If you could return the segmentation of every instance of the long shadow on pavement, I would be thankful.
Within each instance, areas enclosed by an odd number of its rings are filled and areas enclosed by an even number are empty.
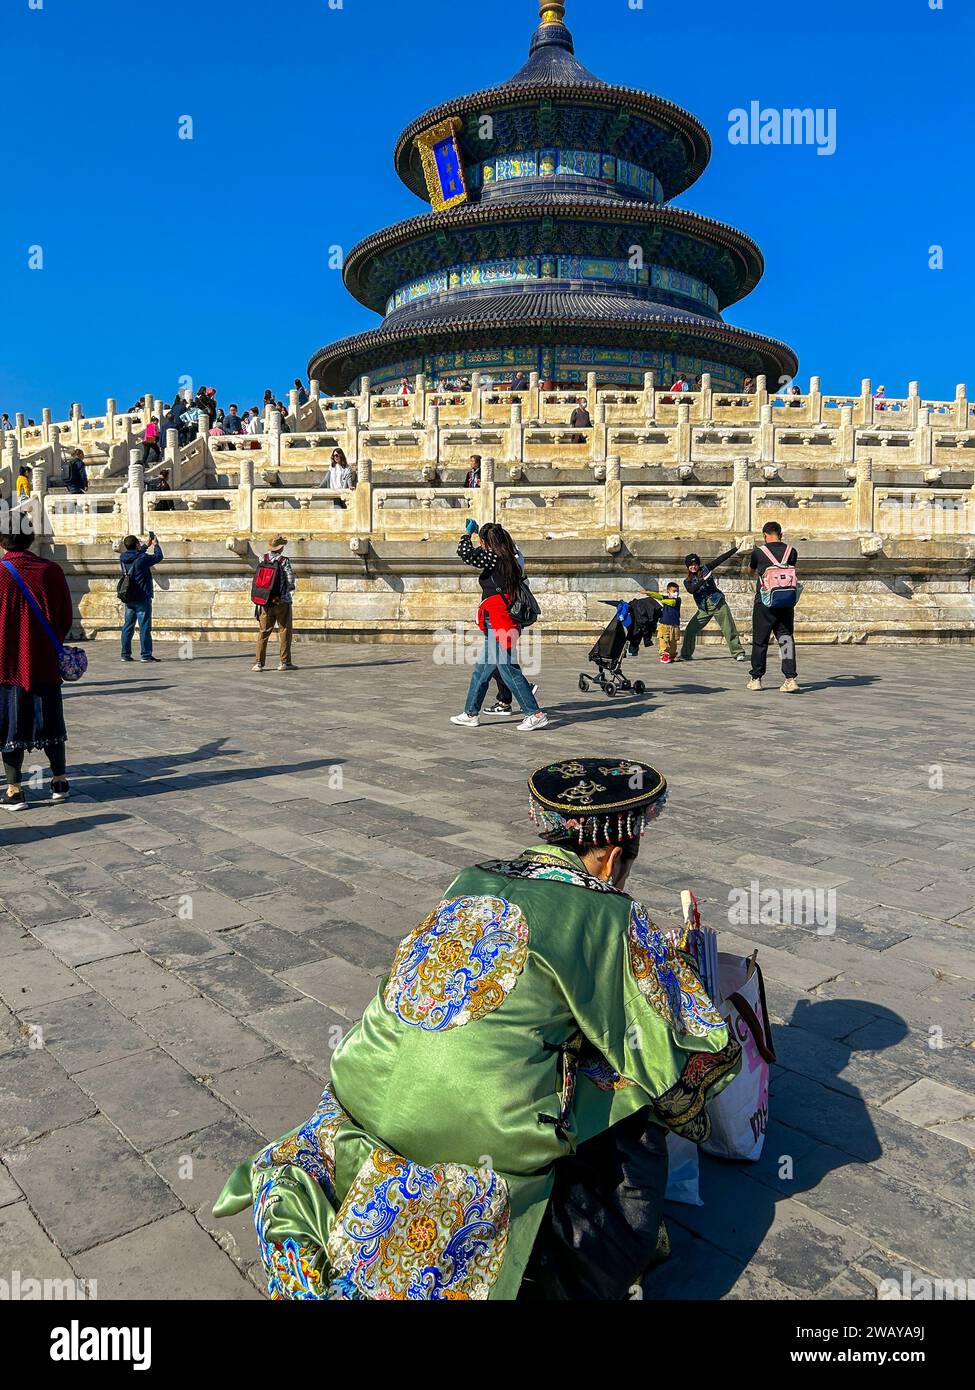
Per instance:
[[[832,1237],[811,1223],[811,1232],[800,1231],[794,1221],[765,1244],[776,1219],[778,1203],[814,1191],[829,1173],[850,1165],[870,1164],[884,1152],[863,1095],[837,1072],[835,1089],[824,1079],[827,1106],[835,1105],[835,1116],[803,1114],[802,1075],[776,1067],[772,1077],[791,1078],[799,1085],[799,1097],[786,1100],[788,1120],[777,1118],[774,1083],[769,1105],[770,1132],[759,1163],[736,1163],[702,1156],[701,1208],[668,1203],[666,1215],[673,1248],[673,1257],[648,1275],[642,1284],[645,1299],[719,1299],[730,1291],[757,1254],[759,1279],[784,1284],[798,1297],[816,1298],[845,1265]],[[814,1014],[826,1008],[832,1015],[846,1004],[861,1010],[866,1007],[887,1025],[883,1044],[873,1049],[846,1043],[856,1050],[878,1051],[895,1045],[909,1033],[906,1020],[876,1002],[801,1000],[789,1023],[818,1034]]]

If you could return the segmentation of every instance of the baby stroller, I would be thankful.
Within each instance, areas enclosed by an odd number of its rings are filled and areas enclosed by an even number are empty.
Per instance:
[[[654,599],[647,597],[631,601],[603,601],[616,610],[614,616],[590,652],[588,660],[596,664],[599,674],[581,673],[579,677],[579,690],[587,693],[592,684],[598,685],[608,697],[615,697],[618,691],[632,692],[637,695],[645,694],[646,686],[642,679],[631,683],[623,674],[622,667],[626,655],[636,656],[641,646],[652,646],[663,607]]]

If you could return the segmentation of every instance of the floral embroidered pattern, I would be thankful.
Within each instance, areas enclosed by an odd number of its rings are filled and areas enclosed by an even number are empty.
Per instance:
[[[256,1168],[271,1168],[292,1165],[299,1167],[320,1183],[330,1200],[335,1198],[335,1136],[338,1130],[349,1118],[339,1105],[333,1093],[326,1087],[319,1105],[314,1114],[290,1137],[270,1145],[255,1159]]]
[[[449,1163],[427,1169],[387,1150],[377,1148],[362,1167],[336,1217],[327,1248],[329,1262],[345,1283],[370,1300],[486,1300],[497,1278],[506,1249],[509,1219],[507,1186],[502,1178],[490,1169],[476,1169]]]
[[[676,948],[673,943],[655,928],[645,907],[638,901],[631,906],[628,934],[629,963],[637,984],[651,1006],[675,1031],[694,1037],[702,1037],[717,1029],[724,1029],[727,1025],[706,993],[688,960]]]
[[[667,1128],[696,1143],[703,1143],[710,1137],[711,1123],[706,1107],[711,1092],[720,1081],[738,1068],[741,1057],[741,1045],[734,1039],[730,1039],[726,1047],[717,1053],[691,1053],[677,1082],[653,1102],[653,1110],[657,1117]]]
[[[267,1225],[277,1199],[280,1195],[276,1187],[276,1179],[272,1176],[261,1188],[254,1204],[254,1220],[262,1258],[267,1276],[269,1297],[275,1301],[306,1300],[323,1300],[326,1296],[322,1283],[321,1262],[322,1252],[320,1247],[300,1244],[293,1236],[276,1242],[267,1235]]]
[[[620,1074],[603,1055],[589,1045],[583,1047],[578,1064],[579,1071],[601,1090],[611,1092],[634,1086],[634,1082]]]
[[[478,1020],[499,1007],[516,984],[527,960],[529,933],[527,922],[519,906],[494,897],[464,897],[444,902],[399,946],[384,994],[385,1005],[406,1024],[428,1031],[442,1031]]]

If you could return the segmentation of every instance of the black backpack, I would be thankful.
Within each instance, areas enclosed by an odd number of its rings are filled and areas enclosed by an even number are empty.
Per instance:
[[[251,599],[256,608],[265,608],[280,596],[284,578],[282,564],[276,560],[267,562],[262,561],[257,570],[252,584]]]
[[[127,566],[121,560],[123,572],[117,584],[117,597],[125,606],[130,607],[141,601],[144,597],[142,590],[134,578],[133,574],[134,564]]]
[[[509,612],[512,619],[521,629],[528,628],[538,620],[541,614],[540,607],[527,582],[524,578],[520,583],[509,607]]]

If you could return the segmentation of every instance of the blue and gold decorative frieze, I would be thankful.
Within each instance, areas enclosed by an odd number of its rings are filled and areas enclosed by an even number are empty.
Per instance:
[[[536,150],[526,150],[499,155],[471,167],[467,172],[471,188],[480,189],[517,180],[533,180],[560,177],[577,177],[615,185],[622,193],[635,194],[655,203],[663,202],[663,186],[650,170],[610,154],[574,149],[543,148]]]
[[[701,279],[657,264],[637,270],[625,260],[597,257],[543,255],[539,256],[503,258],[452,266],[417,278],[400,287],[386,304],[386,315],[422,299],[478,287],[493,288],[506,285],[559,280],[647,290],[654,288],[698,302],[718,312],[717,294]]]
[[[421,159],[429,197],[434,211],[444,211],[468,202],[468,194],[458,136],[461,126],[459,118],[450,118],[427,130],[417,137],[416,143]]]

